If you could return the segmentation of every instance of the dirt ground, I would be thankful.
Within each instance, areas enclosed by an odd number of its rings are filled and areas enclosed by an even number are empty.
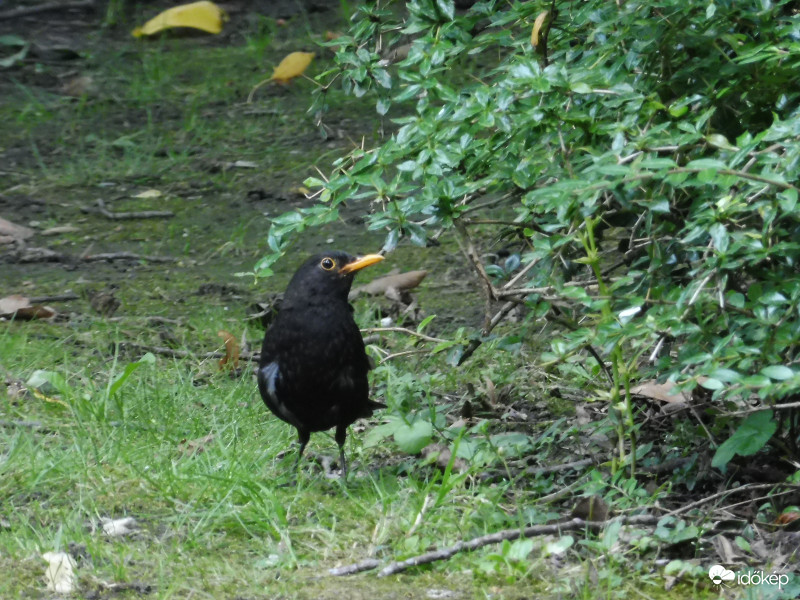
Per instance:
[[[375,119],[360,120],[361,108],[351,100],[334,99],[321,127],[307,112],[312,85],[305,80],[290,87],[262,87],[253,106],[245,103],[249,89],[265,75],[284,51],[313,50],[305,33],[342,29],[340,2],[226,2],[230,19],[219,36],[183,31],[140,42],[130,37],[131,27],[168,6],[170,2],[126,3],[109,24],[105,3],[33,13],[11,19],[0,16],[0,34],[15,35],[28,42],[26,57],[0,73],[0,101],[7,124],[0,137],[0,217],[31,229],[35,235],[22,242],[0,246],[5,291],[37,297],[92,293],[111,286],[127,307],[146,305],[145,290],[182,287],[175,295],[183,297],[206,284],[234,291],[247,303],[281,287],[300,260],[311,251],[332,246],[355,252],[375,251],[383,243],[383,234],[365,232],[357,208],[343,207],[339,221],[311,235],[298,236],[294,251],[276,266],[276,277],[259,288],[232,274],[250,271],[266,250],[267,217],[312,204],[298,189],[306,177],[329,171],[331,160],[362,140],[375,138]],[[443,309],[473,284],[469,273],[447,259],[448,251],[401,248],[385,270],[436,267],[440,277],[428,287],[432,309]],[[205,70],[203,54],[213,54],[211,69],[221,97],[193,96]],[[449,310],[454,325],[476,321],[478,314],[471,305]],[[174,216],[121,220],[107,215],[157,210],[170,211]],[[252,53],[220,59],[226,47],[258,46],[259,65],[251,62]],[[135,197],[153,188],[163,195],[154,199]],[[130,252],[135,258],[113,255],[105,261],[93,256]],[[275,18],[288,20],[288,26],[274,29]],[[65,301],[62,310],[75,310],[75,301]],[[331,60],[322,48],[318,61]],[[19,48],[5,47],[5,56]]]

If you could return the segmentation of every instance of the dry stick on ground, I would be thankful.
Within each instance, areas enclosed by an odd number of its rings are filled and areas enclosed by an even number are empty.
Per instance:
[[[623,524],[638,525],[652,525],[657,523],[661,517],[650,515],[639,515],[606,521],[586,521],[577,518],[554,524],[531,526],[524,529],[510,529],[460,542],[452,546],[429,552],[402,561],[390,563],[378,573],[379,578],[396,574],[413,567],[447,559],[462,551],[472,551],[488,545],[524,538],[546,535],[554,535],[569,531],[577,531],[585,528],[597,531],[602,529],[614,520],[621,520]],[[351,570],[364,562],[329,570],[330,575],[339,575],[360,572]],[[367,570],[373,567],[367,567],[359,570]]]
[[[570,495],[574,490],[585,483],[586,475],[579,478],[570,484],[548,495],[537,498],[537,505],[544,505],[551,504]]]
[[[68,291],[62,294],[39,296],[29,298],[29,301],[33,304],[38,304],[54,302],[67,301],[81,298],[80,296],[70,291]]]
[[[374,569],[381,565],[377,559],[366,559],[359,562],[341,567],[329,569],[329,575],[341,576],[354,574],[365,571]]]
[[[155,324],[184,325],[185,321],[179,318],[170,318],[152,315],[126,315],[124,316],[112,317],[106,318],[106,322],[144,321]],[[189,329],[195,329],[193,326],[189,325]]]
[[[679,515],[714,501],[718,499],[723,498],[731,494],[738,493],[745,491],[749,491],[765,489],[771,489],[781,487],[787,487],[791,489],[800,490],[800,485],[794,484],[782,484],[769,483],[765,484],[746,484],[739,487],[719,492],[666,513],[664,516],[674,516]]]
[[[581,459],[576,461],[544,467],[532,467],[526,468],[523,472],[527,475],[539,476],[540,475],[549,474],[571,469],[578,469],[595,464],[596,460],[590,458],[588,459]]]
[[[732,509],[742,505],[751,504],[757,505],[762,502],[773,500],[778,497],[796,493],[796,490],[790,489],[785,491],[764,495],[754,498],[750,498],[747,500],[738,502],[720,507],[720,510],[729,513]]]
[[[155,256],[141,255],[129,252],[120,252],[104,253],[85,256],[74,256],[55,252],[48,249],[36,249],[39,250],[45,250],[37,255],[23,256],[17,260],[23,264],[29,264],[47,262],[56,262],[67,263],[124,260],[142,260],[155,263],[177,262],[177,258],[165,256]]]
[[[218,359],[226,357],[226,353],[217,351],[213,352],[197,353],[184,350],[180,350],[164,347],[147,345],[131,342],[121,342],[117,345],[122,349],[134,349],[170,357],[175,358],[189,358],[212,359]],[[239,355],[239,360],[248,360],[256,363],[260,357],[260,353],[248,353],[244,352]]]
[[[22,7],[2,12],[0,12],[0,20],[7,19],[11,19],[49,11],[85,8],[92,8],[95,4],[96,0],[77,0],[70,2],[59,2],[45,3],[37,5]]]
[[[792,402],[790,403],[786,403],[770,405],[767,405],[745,409],[733,412],[727,412],[721,411],[719,412],[725,416],[743,416],[765,410],[788,410],[798,408],[800,408],[800,402]]]
[[[156,263],[173,262],[177,261],[177,258],[165,256],[155,256],[141,255],[129,252],[122,251],[122,252],[103,253],[90,255],[81,258],[81,260],[88,262],[122,260],[143,260]]]
[[[97,199],[97,208],[89,207],[82,207],[81,211],[85,213],[97,213],[111,220],[125,220],[155,218],[167,218],[175,216],[172,211],[142,211],[120,212],[112,212],[106,209],[103,199]]]
[[[429,349],[415,349],[413,350],[402,351],[396,353],[388,354],[379,361],[377,365],[381,365],[390,360],[401,357],[406,356],[418,354],[427,354],[433,351]]]
[[[410,329],[401,327],[379,327],[377,328],[363,328],[360,330],[362,334],[365,333],[370,334],[374,333],[391,332],[403,333],[405,334],[414,336],[427,341],[438,343],[442,343],[450,341],[440,338],[432,337]]]

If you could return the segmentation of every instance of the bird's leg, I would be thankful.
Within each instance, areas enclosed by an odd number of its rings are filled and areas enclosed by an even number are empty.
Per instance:
[[[335,434],[335,439],[339,447],[340,453],[340,460],[342,469],[343,479],[347,480],[347,466],[345,457],[344,448],[347,432],[347,427],[343,425],[338,425]]]
[[[295,475],[298,470],[300,461],[307,444],[310,438],[310,432],[298,429],[298,439],[300,445],[293,471],[294,469]]]

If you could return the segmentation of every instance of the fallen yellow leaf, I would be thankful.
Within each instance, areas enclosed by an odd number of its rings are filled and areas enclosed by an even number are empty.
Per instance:
[[[135,28],[131,34],[135,37],[141,37],[147,35],[152,35],[166,29],[177,27],[186,27],[198,29],[215,34],[221,33],[223,23],[227,18],[226,12],[212,2],[204,0],[188,4],[177,6],[166,10],[147,22],[144,26]]]
[[[263,80],[254,86],[251,90],[248,96],[247,103],[251,103],[255,92],[265,84],[274,81],[285,84],[292,79],[302,75],[315,56],[315,53],[299,52],[293,52],[283,58],[281,62],[275,67],[272,75],[269,79]]]
[[[293,52],[286,56],[275,69],[270,79],[282,83],[286,83],[292,79],[302,75],[313,59],[315,55],[314,53],[300,52]]]
[[[532,30],[531,39],[531,43],[534,48],[538,47],[540,31],[549,13],[548,11],[542,11],[535,20]]]

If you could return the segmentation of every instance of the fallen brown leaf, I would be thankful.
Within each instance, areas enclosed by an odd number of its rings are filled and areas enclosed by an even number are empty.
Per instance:
[[[377,278],[364,285],[357,288],[350,293],[350,297],[352,298],[360,294],[375,295],[385,295],[394,292],[400,292],[412,289],[418,286],[427,275],[429,271],[423,270],[392,274]]]
[[[31,305],[29,298],[19,295],[11,295],[0,299],[0,318],[13,318],[19,320],[48,319],[54,317],[57,313],[53,308],[40,305]]]
[[[655,380],[651,380],[631,388],[631,393],[668,403],[684,403],[690,401],[690,395],[685,392],[679,392],[675,390],[676,384],[671,382],[659,383]]]
[[[16,241],[22,241],[34,236],[34,231],[27,227],[15,224],[1,217],[0,218],[0,243],[10,243]]]
[[[800,512],[787,512],[780,515],[774,522],[775,524],[780,525],[787,525],[799,519],[800,519]]]
[[[442,444],[432,443],[421,450],[421,456],[426,460],[432,460],[437,467],[443,471],[446,469],[452,457],[451,450]],[[456,473],[462,473],[467,471],[469,465],[464,458],[456,457],[453,463],[452,471]]]
[[[224,330],[220,330],[217,335],[224,339],[226,354],[219,362],[220,370],[227,366],[230,368],[238,369],[239,365],[239,346],[235,337],[230,333]]]

